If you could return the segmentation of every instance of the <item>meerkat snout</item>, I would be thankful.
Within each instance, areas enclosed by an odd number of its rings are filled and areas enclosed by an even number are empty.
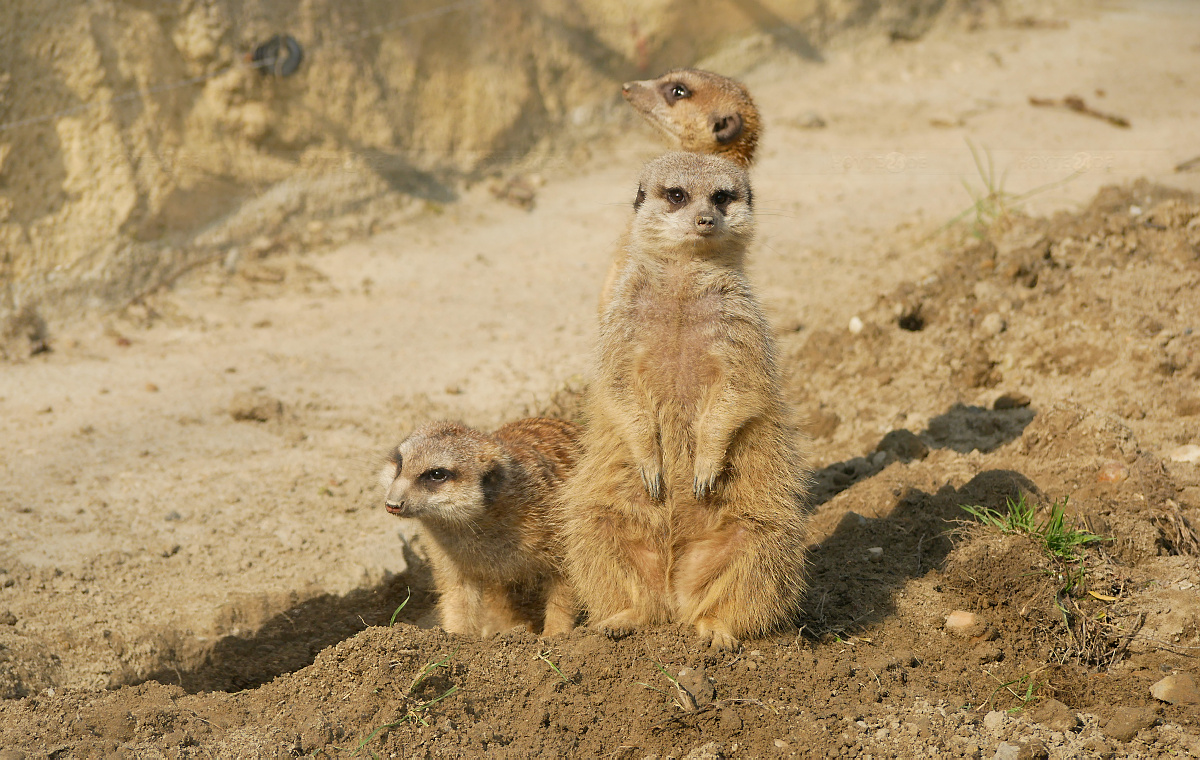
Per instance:
[[[712,231],[715,227],[715,220],[713,216],[709,215],[698,215],[696,221],[696,226],[701,233],[707,233]]]

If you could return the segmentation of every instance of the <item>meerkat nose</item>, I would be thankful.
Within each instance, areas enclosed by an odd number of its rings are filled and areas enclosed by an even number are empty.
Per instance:
[[[625,95],[631,90],[632,84],[631,82],[627,82],[622,84],[622,91]]]
[[[696,219],[696,224],[698,229],[705,231],[713,229],[715,225],[715,220],[713,216],[709,215],[699,215]]]

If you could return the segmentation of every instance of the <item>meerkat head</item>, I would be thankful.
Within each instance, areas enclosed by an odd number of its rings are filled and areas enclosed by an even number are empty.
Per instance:
[[[706,71],[691,69],[675,69],[656,79],[628,82],[623,85],[622,94],[636,111],[685,151],[724,155],[744,166],[751,165],[761,129],[758,110],[745,87],[732,79]]]
[[[645,164],[634,203],[635,215],[633,230],[635,237],[652,250],[679,252],[702,257],[732,255],[738,258],[753,235],[755,226],[752,210],[752,193],[747,174],[740,166],[722,157],[674,151]]]
[[[508,458],[496,442],[478,431],[456,422],[434,422],[421,426],[389,453],[388,461],[380,474],[380,481],[385,489],[385,508],[390,514],[447,524],[467,525],[479,520],[494,501],[504,481]]]

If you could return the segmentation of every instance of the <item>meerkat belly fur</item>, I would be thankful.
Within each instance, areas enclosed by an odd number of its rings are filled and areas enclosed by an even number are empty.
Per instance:
[[[770,330],[744,276],[743,257],[754,228],[749,181],[742,167],[718,157],[672,152],[646,165],[640,181],[633,223],[625,239],[624,262],[601,322],[595,370],[584,409],[588,419],[580,462],[563,488],[567,569],[593,623],[614,636],[641,626],[676,621],[690,622],[716,648],[732,648],[738,638],[762,634],[795,617],[804,587],[806,524],[803,506],[809,484],[799,433],[783,400]]]
[[[455,422],[431,422],[417,429],[392,451],[379,479],[386,490],[385,507],[389,513],[419,520],[431,540],[430,558],[440,597],[439,608],[444,629],[452,632],[485,636],[523,623],[532,631],[554,636],[572,629],[579,608],[562,569],[558,489],[579,455],[579,427],[553,419],[535,418],[509,423],[490,435]]]
[[[622,95],[641,116],[682,151],[723,156],[747,169],[752,165],[762,129],[759,111],[745,86],[736,81],[712,72],[686,68],[669,71],[657,79],[626,82],[622,88]],[[624,245],[623,240],[602,287],[599,310],[603,312],[624,262]]]

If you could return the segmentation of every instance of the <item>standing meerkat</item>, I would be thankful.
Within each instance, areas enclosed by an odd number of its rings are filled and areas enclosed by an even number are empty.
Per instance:
[[[747,169],[752,165],[762,128],[759,112],[747,89],[741,83],[718,74],[701,70],[684,68],[670,71],[656,79],[627,82],[622,87],[622,95],[638,113],[684,151],[725,157]],[[623,267],[625,246],[622,242],[606,276],[601,292],[600,307],[601,313],[609,301],[616,278]]]
[[[386,489],[385,508],[390,514],[418,519],[431,539],[430,558],[440,597],[439,608],[443,626],[447,631],[484,636],[521,624],[549,636],[571,631],[579,607],[562,571],[557,491],[579,456],[579,428],[571,423],[539,417],[508,423],[489,435],[453,421],[423,424],[392,451],[379,478]]]
[[[754,229],[751,190],[745,170],[726,159],[674,152],[647,164],[640,179],[633,222],[625,239],[624,262],[601,320],[595,368],[585,406],[587,418],[580,461],[563,488],[567,571],[594,625],[615,636],[641,626],[676,621],[689,622],[716,649],[733,648],[739,638],[760,635],[794,618],[804,586],[806,522],[803,506],[809,484],[799,434],[783,399],[770,329],[744,275],[743,258]]]

